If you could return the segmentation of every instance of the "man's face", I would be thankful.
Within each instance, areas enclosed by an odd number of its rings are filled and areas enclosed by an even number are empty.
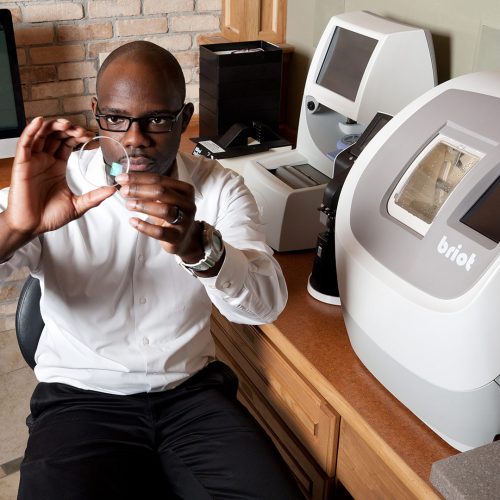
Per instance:
[[[92,107],[95,114],[111,115],[111,122],[117,117],[143,118],[150,117],[154,121],[156,116],[174,117],[183,106],[182,97],[169,82],[163,73],[145,64],[126,61],[116,61],[109,66],[101,77],[98,93],[98,101],[93,100]],[[114,138],[124,146],[130,158],[130,171],[141,171],[158,173],[165,175],[170,173],[179,146],[181,133],[185,130],[192,114],[192,105],[187,105],[179,118],[173,125],[171,132],[150,133],[138,122],[132,122],[127,132],[107,131],[100,129],[100,134]],[[124,161],[122,149],[113,141],[102,141],[103,156],[108,164]]]

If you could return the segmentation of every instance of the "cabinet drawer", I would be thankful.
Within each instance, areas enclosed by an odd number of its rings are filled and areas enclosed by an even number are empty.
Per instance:
[[[232,324],[215,311],[212,316],[212,333],[218,342],[232,358],[236,364],[260,393],[262,397],[278,414],[327,474],[332,477],[335,473],[335,468],[339,423],[339,416],[302,377],[259,328],[253,326]]]
[[[318,465],[284,423],[280,417],[263,398],[232,357],[216,338],[215,341],[217,358],[229,365],[236,373],[239,379],[239,387],[238,398],[250,412],[272,440],[277,449],[292,472],[306,498],[312,500],[325,500],[329,498],[334,487],[334,479],[327,476]]]

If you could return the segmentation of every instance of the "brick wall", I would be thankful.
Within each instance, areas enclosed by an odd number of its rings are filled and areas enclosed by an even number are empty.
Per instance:
[[[47,116],[64,116],[76,123],[91,128],[96,128],[90,110],[90,100],[95,92],[95,79],[98,66],[107,53],[119,46],[133,40],[148,40],[166,48],[174,54],[182,66],[187,84],[187,100],[192,101],[198,114],[199,76],[197,35],[219,31],[220,0],[69,0],[65,1],[37,0],[14,2],[0,0],[0,8],[8,8],[12,11],[27,119],[40,115]]]

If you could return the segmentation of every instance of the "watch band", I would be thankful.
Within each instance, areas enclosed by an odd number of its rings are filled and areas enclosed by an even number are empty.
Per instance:
[[[195,263],[190,264],[178,259],[179,263],[190,272],[201,272],[206,271],[214,267],[223,255],[224,251],[224,244],[220,232],[208,223],[201,221],[204,252],[204,256],[202,259]]]

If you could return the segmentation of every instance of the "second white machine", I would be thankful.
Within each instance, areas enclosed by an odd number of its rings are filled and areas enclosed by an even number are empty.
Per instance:
[[[379,110],[392,116],[410,102],[434,86],[436,82],[433,46],[429,33],[422,29],[402,24],[361,10],[332,17],[319,42],[310,66],[303,94],[296,150],[265,153],[251,159],[247,157],[220,161],[223,165],[242,173],[260,208],[268,242],[275,250],[282,251],[315,248],[318,233],[324,229],[319,219],[318,209],[327,183],[333,175],[334,155],[346,137],[361,133]]]

